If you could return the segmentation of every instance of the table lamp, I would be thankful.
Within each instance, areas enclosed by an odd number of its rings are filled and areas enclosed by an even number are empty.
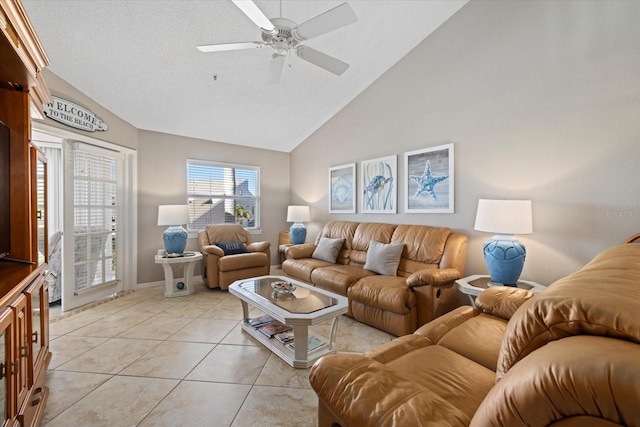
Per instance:
[[[189,223],[189,214],[187,205],[160,205],[158,209],[158,225],[166,225],[170,226],[163,232],[163,238],[167,254],[174,254],[183,255],[186,246],[188,235],[187,231],[181,225]]]
[[[479,199],[474,230],[496,233],[491,239],[485,242],[483,248],[485,261],[491,278],[491,284],[499,284],[509,286],[515,286],[523,269],[526,253],[524,245],[516,239],[515,234],[532,234],[532,209],[530,200],[499,200]]]
[[[287,217],[287,222],[291,222],[295,223],[290,228],[290,239],[292,244],[303,244],[306,239],[307,230],[303,223],[310,221],[310,210],[308,206],[288,206]]]

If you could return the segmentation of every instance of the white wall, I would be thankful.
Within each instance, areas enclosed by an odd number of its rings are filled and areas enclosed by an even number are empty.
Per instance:
[[[640,169],[637,165],[640,155],[640,2],[592,1],[512,1],[472,1],[313,135],[291,153],[291,202],[312,205],[312,221],[308,241],[325,222],[333,219],[447,226],[470,236],[467,274],[487,273],[482,256],[482,242],[491,236],[472,230],[478,198],[532,199],[533,204],[534,234],[519,238],[527,247],[527,260],[522,278],[547,284],[580,268],[602,249],[620,242],[640,229]],[[398,154],[398,215],[328,215],[328,171],[330,166]],[[405,179],[402,153],[448,142],[455,142],[455,214],[403,214]]]
[[[277,241],[279,231],[287,229],[286,210],[289,200],[289,153],[258,149],[141,130],[138,139],[138,284],[164,280],[163,270],[160,265],[155,265],[153,259],[158,249],[163,247],[162,234],[166,227],[157,225],[158,206],[166,204],[185,204],[187,199],[186,166],[186,159],[207,160],[255,166],[260,166],[261,192],[261,222],[262,234],[253,235],[254,242],[266,240],[272,243],[272,263],[278,263]],[[197,250],[197,238],[188,240],[187,249]],[[197,266],[196,275],[201,270]]]

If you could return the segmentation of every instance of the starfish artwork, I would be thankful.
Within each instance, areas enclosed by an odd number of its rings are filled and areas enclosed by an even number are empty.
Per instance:
[[[430,160],[427,160],[425,170],[421,176],[413,175],[408,176],[418,184],[418,188],[416,192],[413,196],[414,201],[422,194],[426,192],[435,200],[438,201],[437,196],[434,189],[435,185],[445,180],[449,177],[448,175],[438,176],[433,176],[431,171],[431,167]]]

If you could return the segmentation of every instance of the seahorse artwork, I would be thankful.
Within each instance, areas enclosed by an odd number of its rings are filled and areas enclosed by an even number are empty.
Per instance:
[[[392,184],[394,179],[392,170],[389,164],[384,162],[379,162],[370,166],[365,173],[365,179],[372,175],[371,179],[365,180],[366,185],[363,191],[364,194],[365,208],[372,210],[392,210],[394,206],[391,196],[393,192]]]
[[[418,184],[418,188],[413,197],[415,201],[420,195],[424,193],[428,193],[434,200],[438,200],[435,190],[435,185],[438,183],[448,179],[449,175],[437,176],[433,176],[431,170],[431,165],[430,160],[427,160],[424,173],[420,176],[414,175],[410,175],[409,178],[413,180]]]

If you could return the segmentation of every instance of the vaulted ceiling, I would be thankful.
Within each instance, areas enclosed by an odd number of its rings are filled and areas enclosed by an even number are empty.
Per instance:
[[[468,0],[349,0],[358,22],[303,42],[308,46],[348,63],[350,67],[339,77],[293,55],[287,57],[280,83],[266,84],[265,79],[273,50],[269,48],[209,53],[198,52],[197,45],[246,41],[262,41],[260,29],[231,1],[213,0],[147,0],[135,1],[113,0],[22,0],[51,61],[50,70],[106,108],[137,128],[227,143],[290,152],[461,8]],[[300,24],[343,3],[330,0],[265,0],[254,2],[268,18],[283,17]]]

